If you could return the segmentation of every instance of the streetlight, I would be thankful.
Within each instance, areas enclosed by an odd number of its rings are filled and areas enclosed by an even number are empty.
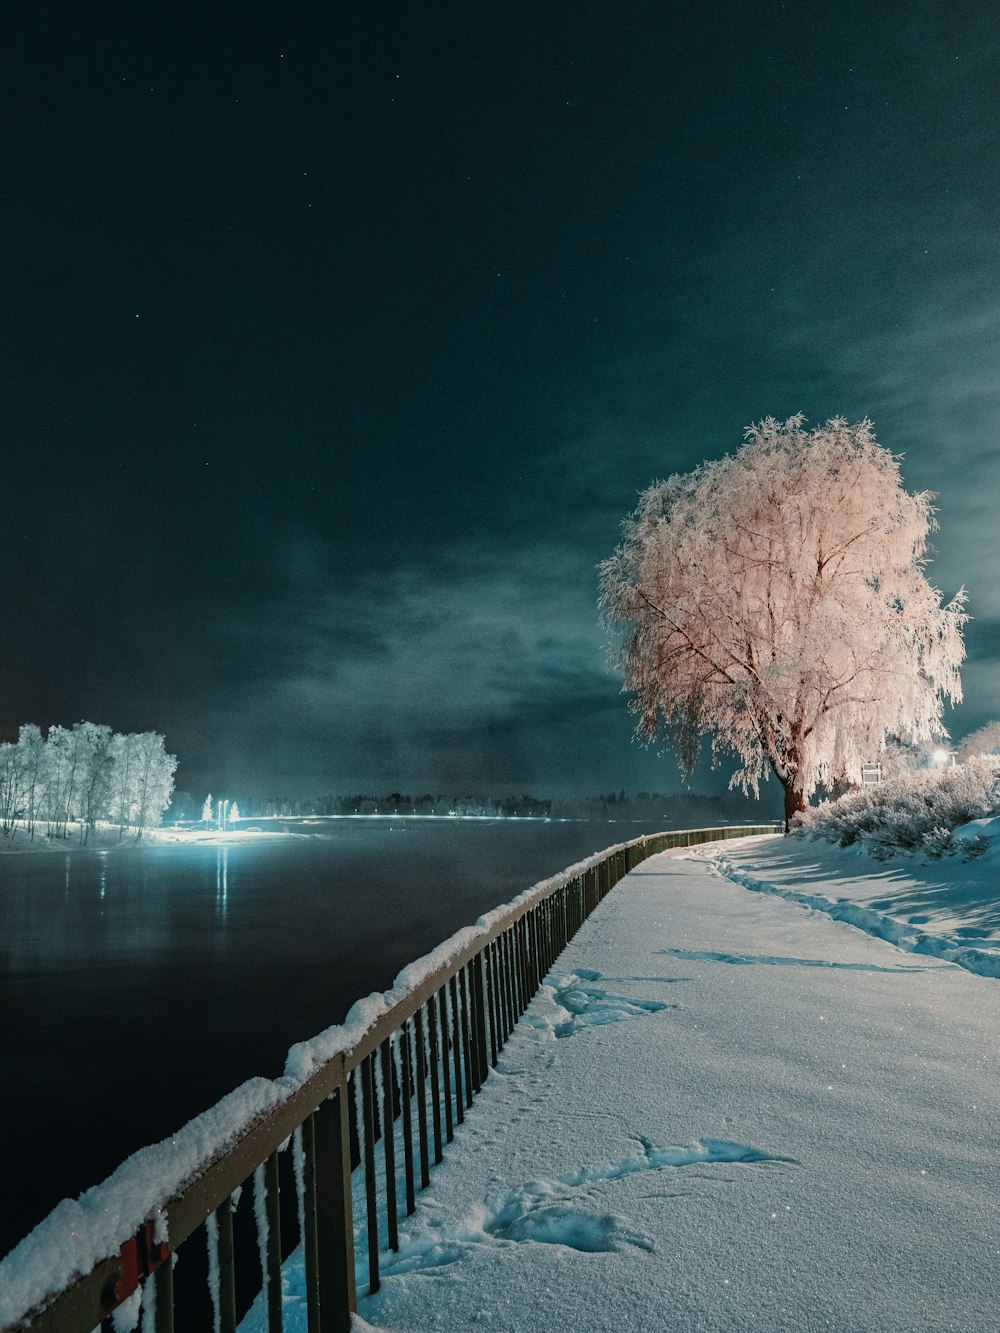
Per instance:
[[[948,766],[954,767],[956,763],[956,752],[952,749],[939,748],[934,751],[932,755],[932,761],[935,767],[942,768]]]

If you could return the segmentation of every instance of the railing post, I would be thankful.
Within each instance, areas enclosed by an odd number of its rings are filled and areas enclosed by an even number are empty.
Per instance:
[[[423,1007],[417,1009],[414,1018],[415,1029],[416,1079],[416,1091],[418,1118],[418,1137],[421,1189],[427,1188],[429,1184],[429,1158],[428,1129],[426,1107],[426,1055]]]
[[[153,1279],[155,1283],[155,1333],[174,1333],[173,1263],[173,1253],[156,1269]]]
[[[301,1238],[304,1255],[304,1262],[308,1333],[319,1333],[320,1322],[319,1297],[315,1164],[315,1128],[316,1112],[306,1117],[301,1129],[301,1145],[304,1161],[303,1169],[304,1181],[304,1233]]]
[[[469,1035],[473,1084],[475,1095],[480,1092],[484,1076],[480,1062],[478,997],[475,989],[474,960],[469,960],[462,972],[467,977]]]
[[[465,1098],[466,1108],[472,1108],[474,1092],[479,1090],[472,1059],[470,1013],[466,968],[462,967],[459,973],[459,985],[461,1004],[461,1031]]]
[[[380,1288],[376,1174],[375,1161],[375,1091],[374,1068],[375,1052],[365,1058],[355,1072],[355,1078],[361,1077],[362,1101],[362,1124],[359,1128],[359,1135],[363,1134],[364,1143],[362,1158],[366,1197],[366,1212],[368,1232],[369,1294],[374,1294]],[[385,1126],[383,1122],[383,1138],[385,1134]]]
[[[438,1009],[440,1021],[442,1057],[443,1101],[444,1099],[446,1138],[447,1142],[452,1142],[454,1137],[449,1051],[451,1047],[447,1017],[447,982],[438,993]]]
[[[432,1123],[435,1165],[443,1161],[440,1078],[440,1052],[436,1010],[433,995],[426,1004],[430,1058]]]
[[[493,941],[493,949],[495,964],[495,977],[496,1001],[498,1024],[500,1035],[500,1045],[505,1045],[510,1035],[510,1025],[508,1019],[507,984],[506,962],[503,945],[503,940],[502,936]]]
[[[487,1014],[489,1022],[490,1060],[492,1067],[496,1069],[499,1049],[497,1015],[497,1008],[495,998],[495,956],[493,950],[492,941],[485,946],[483,962],[485,969],[485,981],[487,1008]]]
[[[268,1324],[268,1333],[281,1333],[282,1324],[281,1248],[280,1202],[279,1189],[279,1164],[277,1151],[271,1153],[261,1172],[264,1188],[264,1209],[267,1220],[267,1242],[266,1249]]]
[[[477,1052],[480,1084],[486,1080],[489,1070],[487,1047],[485,990],[483,971],[483,956],[481,951],[475,955],[472,965],[472,979],[474,999]]]
[[[314,1114],[316,1231],[317,1235],[317,1270],[320,1312],[323,1333],[349,1333],[352,1313],[356,1307],[354,1237],[351,1191],[351,1163],[346,1077],[333,1094],[323,1102]]]
[[[403,1024],[398,1046],[400,1056],[401,1072],[402,1128],[403,1134],[404,1170],[407,1216],[412,1215],[415,1210],[415,1197],[412,1134],[412,1105],[413,1085],[410,1049],[409,1024],[407,1019]]]
[[[512,924],[508,929],[506,935],[508,946],[508,959],[512,1005],[511,1024],[512,1030],[516,1025],[521,1011],[520,1002],[520,978],[518,961],[517,944],[515,933],[515,928]]]
[[[386,1205],[389,1248],[397,1252],[399,1248],[395,1166],[395,1104],[394,1075],[390,1036],[383,1041],[380,1050],[383,1092],[382,1121],[382,1134],[385,1172]]]
[[[452,1051],[455,1082],[455,1105],[457,1124],[462,1124],[464,1120],[464,1092],[462,1072],[462,1028],[458,992],[457,977],[453,975],[448,984],[452,1015],[451,1030]]]
[[[235,1263],[233,1241],[233,1212],[231,1198],[226,1197],[216,1210],[217,1238],[219,1324],[221,1333],[235,1333],[236,1325],[235,1282]]]

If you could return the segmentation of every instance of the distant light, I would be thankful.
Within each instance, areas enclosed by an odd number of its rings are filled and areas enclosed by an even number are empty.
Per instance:
[[[946,765],[951,757],[951,752],[944,749],[938,749],[933,752],[932,758],[935,765],[942,766]]]

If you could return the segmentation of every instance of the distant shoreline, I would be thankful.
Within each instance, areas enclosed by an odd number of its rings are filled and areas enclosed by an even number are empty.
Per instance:
[[[583,816],[543,816],[539,815],[374,813],[313,816],[269,816],[241,819],[237,829],[167,827],[145,830],[141,839],[128,832],[120,838],[117,826],[98,825],[85,844],[80,841],[80,826],[71,822],[69,837],[51,839],[37,828],[33,841],[22,825],[11,834],[0,838],[0,856],[92,852],[108,853],[151,846],[206,845],[225,846],[306,836],[322,825],[352,822],[512,823],[606,823],[610,825],[649,824],[649,819],[621,818],[594,819]],[[721,825],[734,821],[718,820]]]
[[[86,844],[81,841],[80,824],[70,820],[68,837],[51,839],[37,828],[33,840],[23,825],[17,825],[11,834],[0,836],[0,855],[100,852],[105,853],[148,846],[215,845],[221,846],[308,835],[309,830],[324,824],[351,821],[369,821],[504,822],[576,822],[572,819],[540,816],[401,814],[380,813],[314,816],[269,816],[241,819],[239,828],[223,830],[217,827],[193,828],[167,826],[144,831],[141,840],[127,830],[121,837],[117,826],[100,824],[89,834]]]

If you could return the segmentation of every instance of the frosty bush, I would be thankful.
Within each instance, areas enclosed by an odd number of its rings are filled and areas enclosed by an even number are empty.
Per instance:
[[[976,757],[954,767],[902,775],[876,787],[867,788],[803,812],[795,820],[795,830],[846,847],[858,843],[880,861],[903,852],[921,852],[932,860],[960,852],[967,860],[983,853],[987,844],[983,839],[955,840],[952,830],[971,821],[1000,813],[1000,763],[993,757]]]
[[[963,762],[971,757],[979,755],[997,755],[1000,751],[1000,721],[992,721],[964,738],[958,747],[958,759]]]

